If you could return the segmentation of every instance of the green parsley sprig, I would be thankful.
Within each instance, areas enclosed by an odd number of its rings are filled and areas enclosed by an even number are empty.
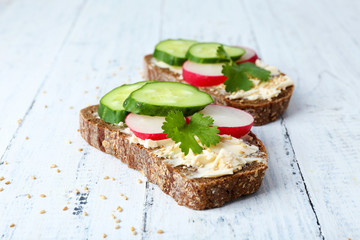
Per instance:
[[[220,141],[219,130],[216,126],[211,126],[214,121],[211,117],[207,116],[204,117],[203,114],[195,113],[191,118],[190,122],[187,123],[182,112],[180,111],[171,111],[167,116],[162,126],[163,132],[167,134],[167,136],[177,143],[181,142],[180,148],[186,156],[189,152],[190,148],[194,154],[198,154],[203,151],[203,147],[196,141],[195,136],[198,137],[202,145],[209,147],[211,145],[215,145]]]
[[[218,57],[223,58],[228,60],[228,62],[224,64],[222,68],[222,72],[224,76],[228,77],[224,84],[226,86],[225,89],[228,92],[235,92],[241,90],[247,91],[253,87],[253,81],[249,80],[249,76],[253,77],[265,82],[269,80],[270,76],[270,71],[261,68],[252,63],[248,62],[237,64],[233,61],[224,49],[223,45],[220,45],[217,50]]]

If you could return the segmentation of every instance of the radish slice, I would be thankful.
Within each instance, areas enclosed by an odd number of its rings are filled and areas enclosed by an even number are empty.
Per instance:
[[[211,116],[214,120],[214,125],[218,127],[220,131],[219,135],[227,134],[237,138],[240,138],[246,135],[250,130],[253,124],[254,120],[253,116],[246,112],[239,109],[227,106],[217,105],[207,105],[203,110],[199,112],[205,115],[203,116]]]
[[[240,47],[244,49],[245,49],[246,53],[237,61],[235,62],[238,64],[246,62],[250,62],[255,63],[258,58],[258,57],[255,51],[252,49],[245,47]]]
[[[163,129],[161,128],[163,124],[164,121],[165,123],[165,117],[151,116],[140,115],[132,113],[131,113],[129,114],[128,114],[125,120],[126,125],[127,125],[134,134],[139,138],[143,140],[149,139],[154,140],[162,140],[167,138],[165,133],[163,133]]]
[[[183,79],[188,83],[194,86],[201,87],[218,85],[224,82],[227,78],[222,73],[222,63],[218,64],[205,64],[195,63],[190,61],[186,61],[183,65]]]

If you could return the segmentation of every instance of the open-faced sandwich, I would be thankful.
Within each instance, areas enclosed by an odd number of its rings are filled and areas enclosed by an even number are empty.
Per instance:
[[[154,53],[144,57],[145,65],[145,79],[153,80],[183,82],[190,84],[211,95],[217,104],[227,105],[241,109],[253,115],[255,120],[253,125],[262,125],[276,120],[286,109],[289,103],[294,87],[293,81],[286,75],[280,72],[277,68],[267,65],[260,60],[255,52],[251,49],[243,47],[228,46],[218,43],[199,43],[190,40],[176,39],[177,40],[170,39],[158,43],[155,48]]]
[[[133,84],[126,84],[112,90],[101,99],[99,104],[82,109],[80,113],[80,131],[83,138],[91,145],[118,158],[130,167],[139,171],[151,182],[158,185],[162,191],[174,198],[177,203],[194,209],[204,209],[218,207],[243,195],[255,192],[260,186],[267,168],[268,157],[264,145],[250,130],[254,120],[251,115],[239,109],[220,105],[212,105],[213,100],[211,96],[190,85],[175,82],[144,81]]]

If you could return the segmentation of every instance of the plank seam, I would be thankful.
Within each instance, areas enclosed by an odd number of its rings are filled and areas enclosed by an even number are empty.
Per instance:
[[[284,128],[285,132],[285,136],[284,134],[285,140],[288,140],[290,147],[294,157],[293,160],[296,164],[302,181],[304,186],[305,192],[307,196],[309,203],[313,212],[315,216],[319,231],[319,235],[321,238],[321,239],[325,240],[325,238],[322,232],[321,225],[315,209],[314,206],[313,201],[312,203],[311,197],[306,184],[298,161],[296,155],[295,151],[292,144],[291,139],[289,135],[288,130],[285,124],[284,118],[281,115],[281,126]]]

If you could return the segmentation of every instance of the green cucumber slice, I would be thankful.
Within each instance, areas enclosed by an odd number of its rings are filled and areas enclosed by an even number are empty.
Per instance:
[[[217,55],[217,51],[218,47],[222,44],[218,43],[198,43],[193,45],[189,48],[189,49],[186,55],[186,56],[190,61],[198,63],[218,63],[227,62],[228,60],[223,58],[219,58]],[[223,45],[225,50],[231,58],[234,61],[238,60],[246,51],[243,49],[239,47],[234,47]]]
[[[170,40],[165,40],[160,42],[156,45],[155,50],[153,54],[153,57],[160,61],[162,61],[170,65],[175,66],[182,66],[183,63],[187,60],[186,55],[187,52],[191,45],[192,45],[198,42],[192,40],[176,39],[168,39]]]
[[[191,85],[174,82],[154,82],[145,85],[131,93],[128,98],[124,102],[124,106],[125,110],[137,114],[155,116],[167,116],[170,111],[178,110],[183,112],[186,117],[199,111],[209,104],[213,102],[212,97],[208,94],[199,90]]]
[[[116,123],[123,122],[128,113],[124,108],[123,105],[124,100],[130,95],[130,93],[148,83],[152,81],[144,81],[131,84],[125,84],[112,90],[102,97],[98,109],[98,113],[101,119],[109,123]]]

